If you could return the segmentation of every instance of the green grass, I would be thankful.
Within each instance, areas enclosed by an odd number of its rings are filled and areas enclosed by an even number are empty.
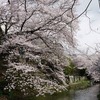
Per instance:
[[[85,79],[86,80],[81,80],[77,82],[73,83],[70,83],[69,85],[69,89],[76,89],[74,90],[83,89],[88,87],[92,84],[89,83],[91,82],[89,81]]]

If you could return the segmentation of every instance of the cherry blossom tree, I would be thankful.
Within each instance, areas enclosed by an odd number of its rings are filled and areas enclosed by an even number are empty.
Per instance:
[[[64,53],[64,45],[65,43],[67,47],[75,47],[76,41],[74,35],[78,26],[77,23],[78,23],[77,18],[75,13],[75,9],[77,2],[77,0],[6,0],[2,0],[0,6],[0,24],[1,28],[0,35],[0,59],[6,60],[6,67],[7,65],[6,71],[3,75],[6,81],[8,81],[8,85],[3,89],[11,91],[17,89],[18,89],[25,94],[31,94],[31,93],[38,96],[39,95],[43,95],[46,93],[54,94],[53,93],[58,91],[65,90],[67,86],[65,77],[63,71],[63,65],[67,62],[66,60],[66,56]]]

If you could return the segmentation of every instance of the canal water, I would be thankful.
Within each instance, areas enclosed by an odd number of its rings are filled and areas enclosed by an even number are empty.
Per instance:
[[[76,91],[72,99],[73,100],[98,100],[97,96],[99,92],[100,86],[100,85],[95,85],[91,87],[83,90]]]
[[[66,92],[59,94],[57,94],[43,98],[39,98],[35,99],[34,97],[34,100],[98,100],[97,96],[99,92],[100,86],[100,85],[95,85],[93,86],[92,86],[86,89],[74,91],[74,90],[69,91],[69,93],[64,93]]]
[[[39,98],[31,97],[29,99],[29,97],[22,99],[23,98],[19,98],[9,99],[12,100],[98,100],[97,95],[99,94],[100,90],[100,85],[98,84],[96,85],[94,85],[88,88],[81,90],[70,90],[69,92],[65,92],[57,94],[52,95],[50,96],[51,95],[44,97],[37,97]]]

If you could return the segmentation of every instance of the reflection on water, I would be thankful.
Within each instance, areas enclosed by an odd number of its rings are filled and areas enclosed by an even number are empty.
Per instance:
[[[86,89],[76,91],[72,90],[71,89],[68,93],[66,92],[58,94],[55,94],[51,96],[41,97],[36,98],[30,97],[32,98],[27,97],[29,98],[24,98],[23,100],[99,100],[97,98],[98,92],[99,94],[100,85],[95,85]],[[13,100],[21,100],[23,99],[21,98],[16,98]]]
[[[69,93],[64,93],[57,95],[59,94],[54,94],[56,95],[49,96],[45,98],[40,98],[42,97],[35,99],[34,97],[34,100],[98,100],[97,97],[97,95],[99,91],[99,85],[95,85],[93,86],[83,90],[73,91],[69,91]]]
[[[99,91],[99,85],[94,85],[96,86],[93,86],[89,88],[82,90],[76,91],[74,96],[72,100],[98,100],[97,97],[97,95]]]

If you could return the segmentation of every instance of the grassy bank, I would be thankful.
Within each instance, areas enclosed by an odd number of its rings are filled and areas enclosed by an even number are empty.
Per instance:
[[[71,83],[69,85],[69,89],[75,89],[73,90],[83,89],[88,87],[91,86],[91,82],[85,79],[86,80],[81,80],[77,82]]]

